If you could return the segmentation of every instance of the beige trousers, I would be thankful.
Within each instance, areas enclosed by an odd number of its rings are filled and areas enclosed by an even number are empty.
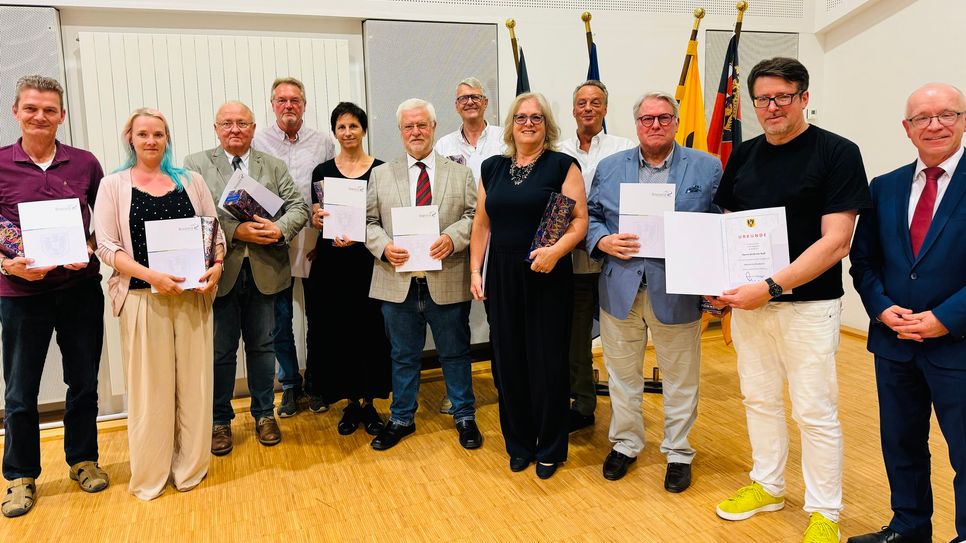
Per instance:
[[[143,500],[150,500],[162,494],[169,479],[178,490],[186,491],[200,483],[207,473],[210,457],[213,380],[213,329],[210,297],[190,290],[174,297],[152,294],[148,288],[129,292],[120,314],[121,344],[128,391],[128,427],[131,475],[128,492]]]

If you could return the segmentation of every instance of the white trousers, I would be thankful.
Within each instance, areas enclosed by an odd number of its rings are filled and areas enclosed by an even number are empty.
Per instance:
[[[188,490],[200,483],[208,471],[211,441],[213,380],[213,325],[210,298],[189,290],[175,297],[151,294],[148,288],[130,291],[120,313],[121,344],[128,391],[128,429],[131,477],[128,491],[140,499],[150,500],[162,494],[169,479],[178,490]]]
[[[753,468],[749,476],[773,496],[783,496],[785,489],[785,469],[788,453],[788,439],[784,403],[784,383],[787,379],[793,417],[800,431],[802,447],[802,471],[806,490],[804,508],[808,512],[818,512],[836,522],[842,507],[843,437],[837,411],[838,395],[835,355],[839,344],[842,304],[840,299],[804,302],[771,302],[755,310],[733,310],[732,333],[738,357],[738,369],[753,457]]]
[[[688,442],[688,435],[696,419],[700,366],[700,321],[673,325],[662,324],[655,316],[646,289],[639,291],[626,319],[620,320],[604,311],[600,311],[601,338],[605,363],[607,369],[612,412],[609,435],[614,450],[634,458],[643,450],[645,438],[642,399],[644,383],[643,362],[649,328],[653,338],[658,364],[663,379],[664,437],[660,449],[669,462],[690,464],[695,452]]]

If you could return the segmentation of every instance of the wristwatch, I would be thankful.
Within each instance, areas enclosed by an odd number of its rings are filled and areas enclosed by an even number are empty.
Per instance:
[[[783,294],[783,288],[769,277],[769,278],[764,279],[768,286],[768,292],[772,299],[779,297]]]
[[[4,256],[0,255],[0,274],[7,276],[11,275],[3,266],[3,262],[7,260],[8,259]]]

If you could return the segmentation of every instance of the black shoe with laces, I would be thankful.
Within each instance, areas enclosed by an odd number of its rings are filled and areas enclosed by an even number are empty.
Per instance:
[[[352,401],[350,400],[348,404],[343,410],[343,415],[338,424],[337,429],[339,434],[345,436],[349,435],[355,432],[359,425],[360,421],[360,417],[362,409],[356,401]]]
[[[360,420],[363,425],[364,423],[365,430],[369,435],[376,436],[382,431],[385,426],[385,424],[376,410],[371,401],[361,407],[360,414]]]
[[[280,418],[286,418],[294,416],[299,411],[298,404],[299,398],[301,395],[301,389],[297,388],[291,388],[283,390],[281,401],[277,410],[277,413]]]

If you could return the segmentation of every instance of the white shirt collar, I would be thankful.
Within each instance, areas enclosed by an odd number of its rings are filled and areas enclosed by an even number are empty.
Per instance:
[[[946,176],[952,176],[964,154],[965,147],[960,147],[954,154],[938,165],[938,166],[944,170]],[[914,179],[918,179],[922,175],[924,180],[924,170],[926,166],[921,158],[917,158],[916,168],[915,170]]]
[[[420,160],[418,160],[407,154],[407,168],[413,168],[417,162],[422,162],[426,167],[428,171],[434,170],[435,166],[435,152],[431,151],[428,156]]]

